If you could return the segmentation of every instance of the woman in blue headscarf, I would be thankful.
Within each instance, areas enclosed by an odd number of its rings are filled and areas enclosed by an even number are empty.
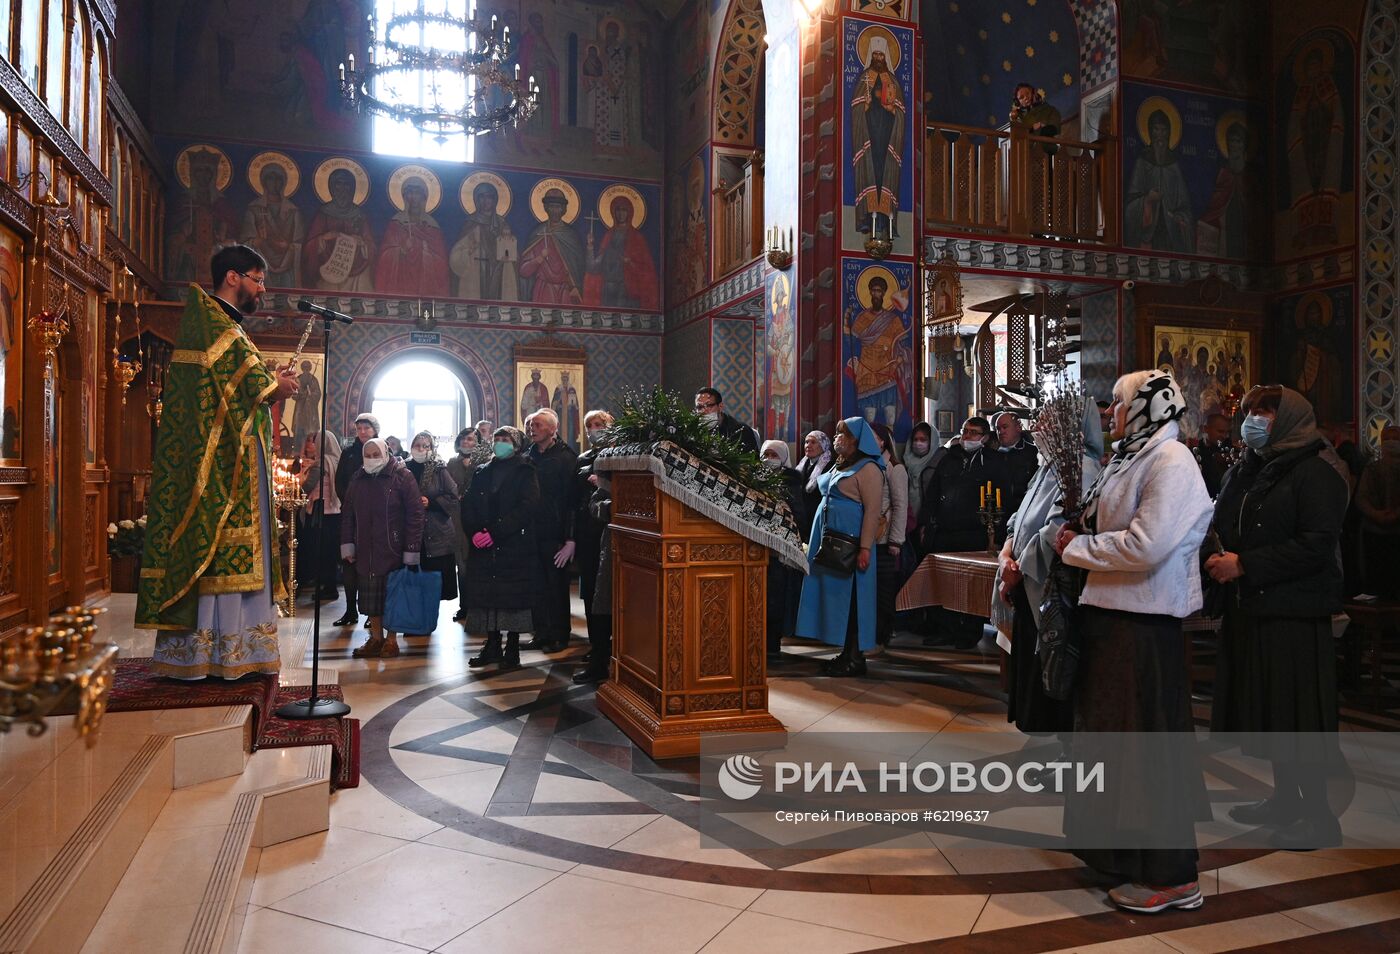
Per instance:
[[[838,423],[834,443],[836,465],[817,479],[821,500],[817,508],[808,545],[809,571],[802,589],[796,634],[843,647],[841,654],[823,663],[823,674],[834,676],[860,676],[867,672],[863,652],[876,642],[876,561],[874,545],[879,533],[884,463],[876,436],[862,417],[852,417]],[[816,564],[814,560],[826,528],[860,539],[856,572],[849,576]]]

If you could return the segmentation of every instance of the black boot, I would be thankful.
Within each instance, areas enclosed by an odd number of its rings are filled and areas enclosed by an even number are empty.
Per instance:
[[[506,643],[503,656],[499,667],[499,671],[518,669],[520,664],[519,632],[509,632],[506,636]]]
[[[502,636],[500,632],[492,632],[487,635],[486,640],[479,655],[468,659],[468,667],[477,668],[500,662],[503,658],[502,647]],[[516,652],[516,660],[518,665],[518,644],[512,644],[517,645]],[[517,641],[519,634],[512,634]]]
[[[858,651],[848,656],[843,654],[830,661],[828,665],[823,665],[823,675],[835,677],[858,677],[866,675],[867,667],[863,653]]]
[[[1296,797],[1288,800],[1277,795],[1259,802],[1242,804],[1231,807],[1228,811],[1230,817],[1241,824],[1280,827],[1287,827],[1302,816],[1302,801]]]
[[[348,604],[345,613],[339,618],[334,621],[332,625],[339,627],[353,627],[357,625],[359,621],[359,613],[355,601],[351,600]]]
[[[549,640],[535,632],[530,640],[521,647],[526,650],[537,651],[547,651],[550,644]]]

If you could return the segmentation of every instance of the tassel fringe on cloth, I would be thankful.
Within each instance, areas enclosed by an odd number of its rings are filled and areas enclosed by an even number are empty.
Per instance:
[[[612,447],[600,451],[593,466],[600,471],[646,469],[659,479],[661,489],[703,515],[774,552],[783,563],[804,573],[808,570],[807,556],[790,509],[785,501],[779,502],[749,489],[669,440],[654,444],[634,444]]]

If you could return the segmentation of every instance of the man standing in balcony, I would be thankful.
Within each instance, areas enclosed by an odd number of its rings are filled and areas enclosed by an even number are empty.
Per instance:
[[[906,115],[906,107],[899,79],[891,70],[889,42],[885,36],[875,35],[869,40],[863,71],[856,80],[850,106],[852,160],[856,192],[855,201],[860,231],[886,237],[897,237],[898,195],[902,168]]]

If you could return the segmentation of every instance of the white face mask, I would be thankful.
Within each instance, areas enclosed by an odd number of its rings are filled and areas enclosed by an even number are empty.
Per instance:
[[[770,457],[764,457],[763,462],[765,465],[773,469],[779,469],[783,466],[779,459]]]
[[[384,469],[388,461],[388,457],[384,456],[373,458],[363,458],[363,468],[366,473],[372,476],[377,474]]]
[[[430,456],[430,451],[419,449],[414,449],[411,453],[412,459],[414,462],[421,463],[426,463]]]
[[[589,428],[587,432],[588,441],[590,445],[599,443],[605,431],[605,428]]]
[[[967,453],[974,453],[983,446],[982,440],[967,440],[965,439],[960,441],[963,448]]]
[[[716,411],[710,411],[700,416],[704,420],[713,427],[717,427],[720,420],[720,412]]]
[[[919,455],[922,455],[928,452],[930,446],[928,441],[914,441],[912,445],[914,452]]]

